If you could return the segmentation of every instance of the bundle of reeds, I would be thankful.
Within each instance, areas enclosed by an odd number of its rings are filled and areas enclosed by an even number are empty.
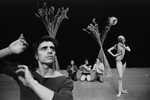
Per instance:
[[[55,38],[59,27],[63,19],[66,19],[64,18],[68,19],[67,15],[66,15],[69,9],[68,7],[65,11],[64,7],[58,9],[56,15],[55,13],[55,9],[52,5],[49,9],[47,6],[47,4],[45,1],[43,4],[43,7],[40,8],[39,6],[38,13],[35,13],[36,16],[41,19],[45,26],[48,32],[51,37]]]

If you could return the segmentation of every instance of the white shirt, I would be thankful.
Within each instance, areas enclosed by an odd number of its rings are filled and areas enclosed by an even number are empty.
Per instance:
[[[94,71],[95,69],[97,73],[103,73],[104,69],[104,64],[100,62],[99,63],[95,63],[93,69]]]

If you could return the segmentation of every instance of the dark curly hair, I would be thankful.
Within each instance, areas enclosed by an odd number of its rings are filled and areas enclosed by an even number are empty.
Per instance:
[[[58,41],[54,38],[51,37],[47,35],[44,36],[38,41],[34,43],[33,42],[34,54],[35,56],[37,54],[37,50],[40,44],[45,41],[50,41],[54,44],[55,48],[56,49],[58,45]]]

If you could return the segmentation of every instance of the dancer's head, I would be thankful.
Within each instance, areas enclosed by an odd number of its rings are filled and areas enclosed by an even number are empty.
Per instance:
[[[70,64],[71,63],[73,66],[74,64],[74,60],[71,60]]]
[[[55,60],[56,50],[57,44],[57,40],[53,38],[52,38],[49,36],[43,36],[39,41],[33,44],[35,55],[35,57],[38,61],[39,62],[42,64],[50,64],[54,62]]]
[[[97,57],[96,62],[97,63],[101,62],[99,57]]]
[[[89,64],[88,59],[85,59],[85,64],[88,65]]]
[[[125,42],[125,37],[123,35],[119,35],[121,36],[118,36],[118,42],[124,44]]]

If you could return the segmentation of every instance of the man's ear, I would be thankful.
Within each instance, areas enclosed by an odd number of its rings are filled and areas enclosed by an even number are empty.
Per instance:
[[[38,60],[38,56],[36,55],[35,54],[35,59]]]

